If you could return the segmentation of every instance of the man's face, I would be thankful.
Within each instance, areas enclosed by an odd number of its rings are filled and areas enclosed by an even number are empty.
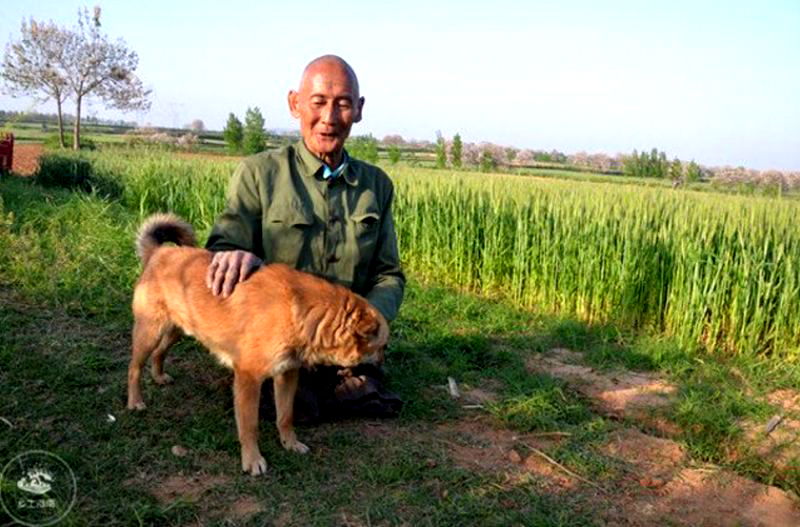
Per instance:
[[[344,67],[334,62],[324,62],[312,66],[303,77],[299,91],[289,92],[289,103],[291,114],[300,121],[300,128],[302,136],[308,149],[327,163],[338,160],[353,123],[360,121],[364,100],[358,93],[358,89]]]

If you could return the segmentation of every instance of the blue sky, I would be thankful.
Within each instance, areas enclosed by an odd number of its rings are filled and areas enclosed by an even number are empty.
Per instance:
[[[17,36],[23,16],[73,26],[79,6],[101,5],[103,29],[111,36],[123,38],[140,56],[139,75],[154,94],[150,113],[115,114],[94,103],[88,111],[102,117],[120,117],[154,125],[181,126],[199,117],[211,128],[221,129],[230,111],[242,118],[247,106],[259,106],[270,128],[297,128],[286,108],[286,92],[297,84],[304,64],[318,55],[335,52],[348,60],[358,73],[366,103],[364,119],[352,132],[379,136],[397,133],[407,138],[434,139],[437,129],[449,137],[458,132],[465,141],[488,141],[521,148],[614,153],[657,147],[671,156],[707,164],[800,170],[800,0],[724,1],[577,1],[343,2],[185,1],[101,1],[84,5],[63,0],[18,0],[4,2],[0,24],[0,49]],[[0,94],[0,109],[33,109],[33,101]]]

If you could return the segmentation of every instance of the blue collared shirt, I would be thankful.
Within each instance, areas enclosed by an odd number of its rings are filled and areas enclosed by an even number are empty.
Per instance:
[[[327,164],[323,164],[323,172],[322,177],[326,180],[332,181],[342,174],[346,167],[349,161],[349,157],[346,151],[344,151],[342,161],[336,169],[332,170],[330,168]]]

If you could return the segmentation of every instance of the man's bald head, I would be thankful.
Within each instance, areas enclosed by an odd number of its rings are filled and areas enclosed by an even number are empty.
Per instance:
[[[307,148],[330,167],[337,167],[341,161],[345,143],[353,124],[361,121],[364,102],[364,98],[360,95],[358,81],[354,71],[342,58],[334,55],[324,55],[313,60],[305,67],[298,91],[291,90],[288,95],[288,102],[291,115],[300,120],[300,131]]]
[[[359,84],[356,73],[350,65],[343,59],[337,55],[329,54],[315,58],[304,68],[300,83],[299,89],[302,90],[304,83],[309,82],[314,75],[322,71],[330,71],[330,68],[338,69],[348,77],[351,84],[353,94],[357,99],[360,94]]]

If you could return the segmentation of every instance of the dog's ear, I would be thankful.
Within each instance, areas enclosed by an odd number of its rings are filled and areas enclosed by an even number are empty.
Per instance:
[[[379,330],[379,322],[372,312],[366,309],[362,309],[359,313],[359,318],[356,322],[355,327],[355,334],[359,337],[365,340],[369,340],[375,337]]]
[[[314,346],[323,345],[322,338],[327,333],[319,327],[324,317],[325,313],[324,307],[316,306],[309,307],[296,301],[292,306],[293,317],[306,342]]]

